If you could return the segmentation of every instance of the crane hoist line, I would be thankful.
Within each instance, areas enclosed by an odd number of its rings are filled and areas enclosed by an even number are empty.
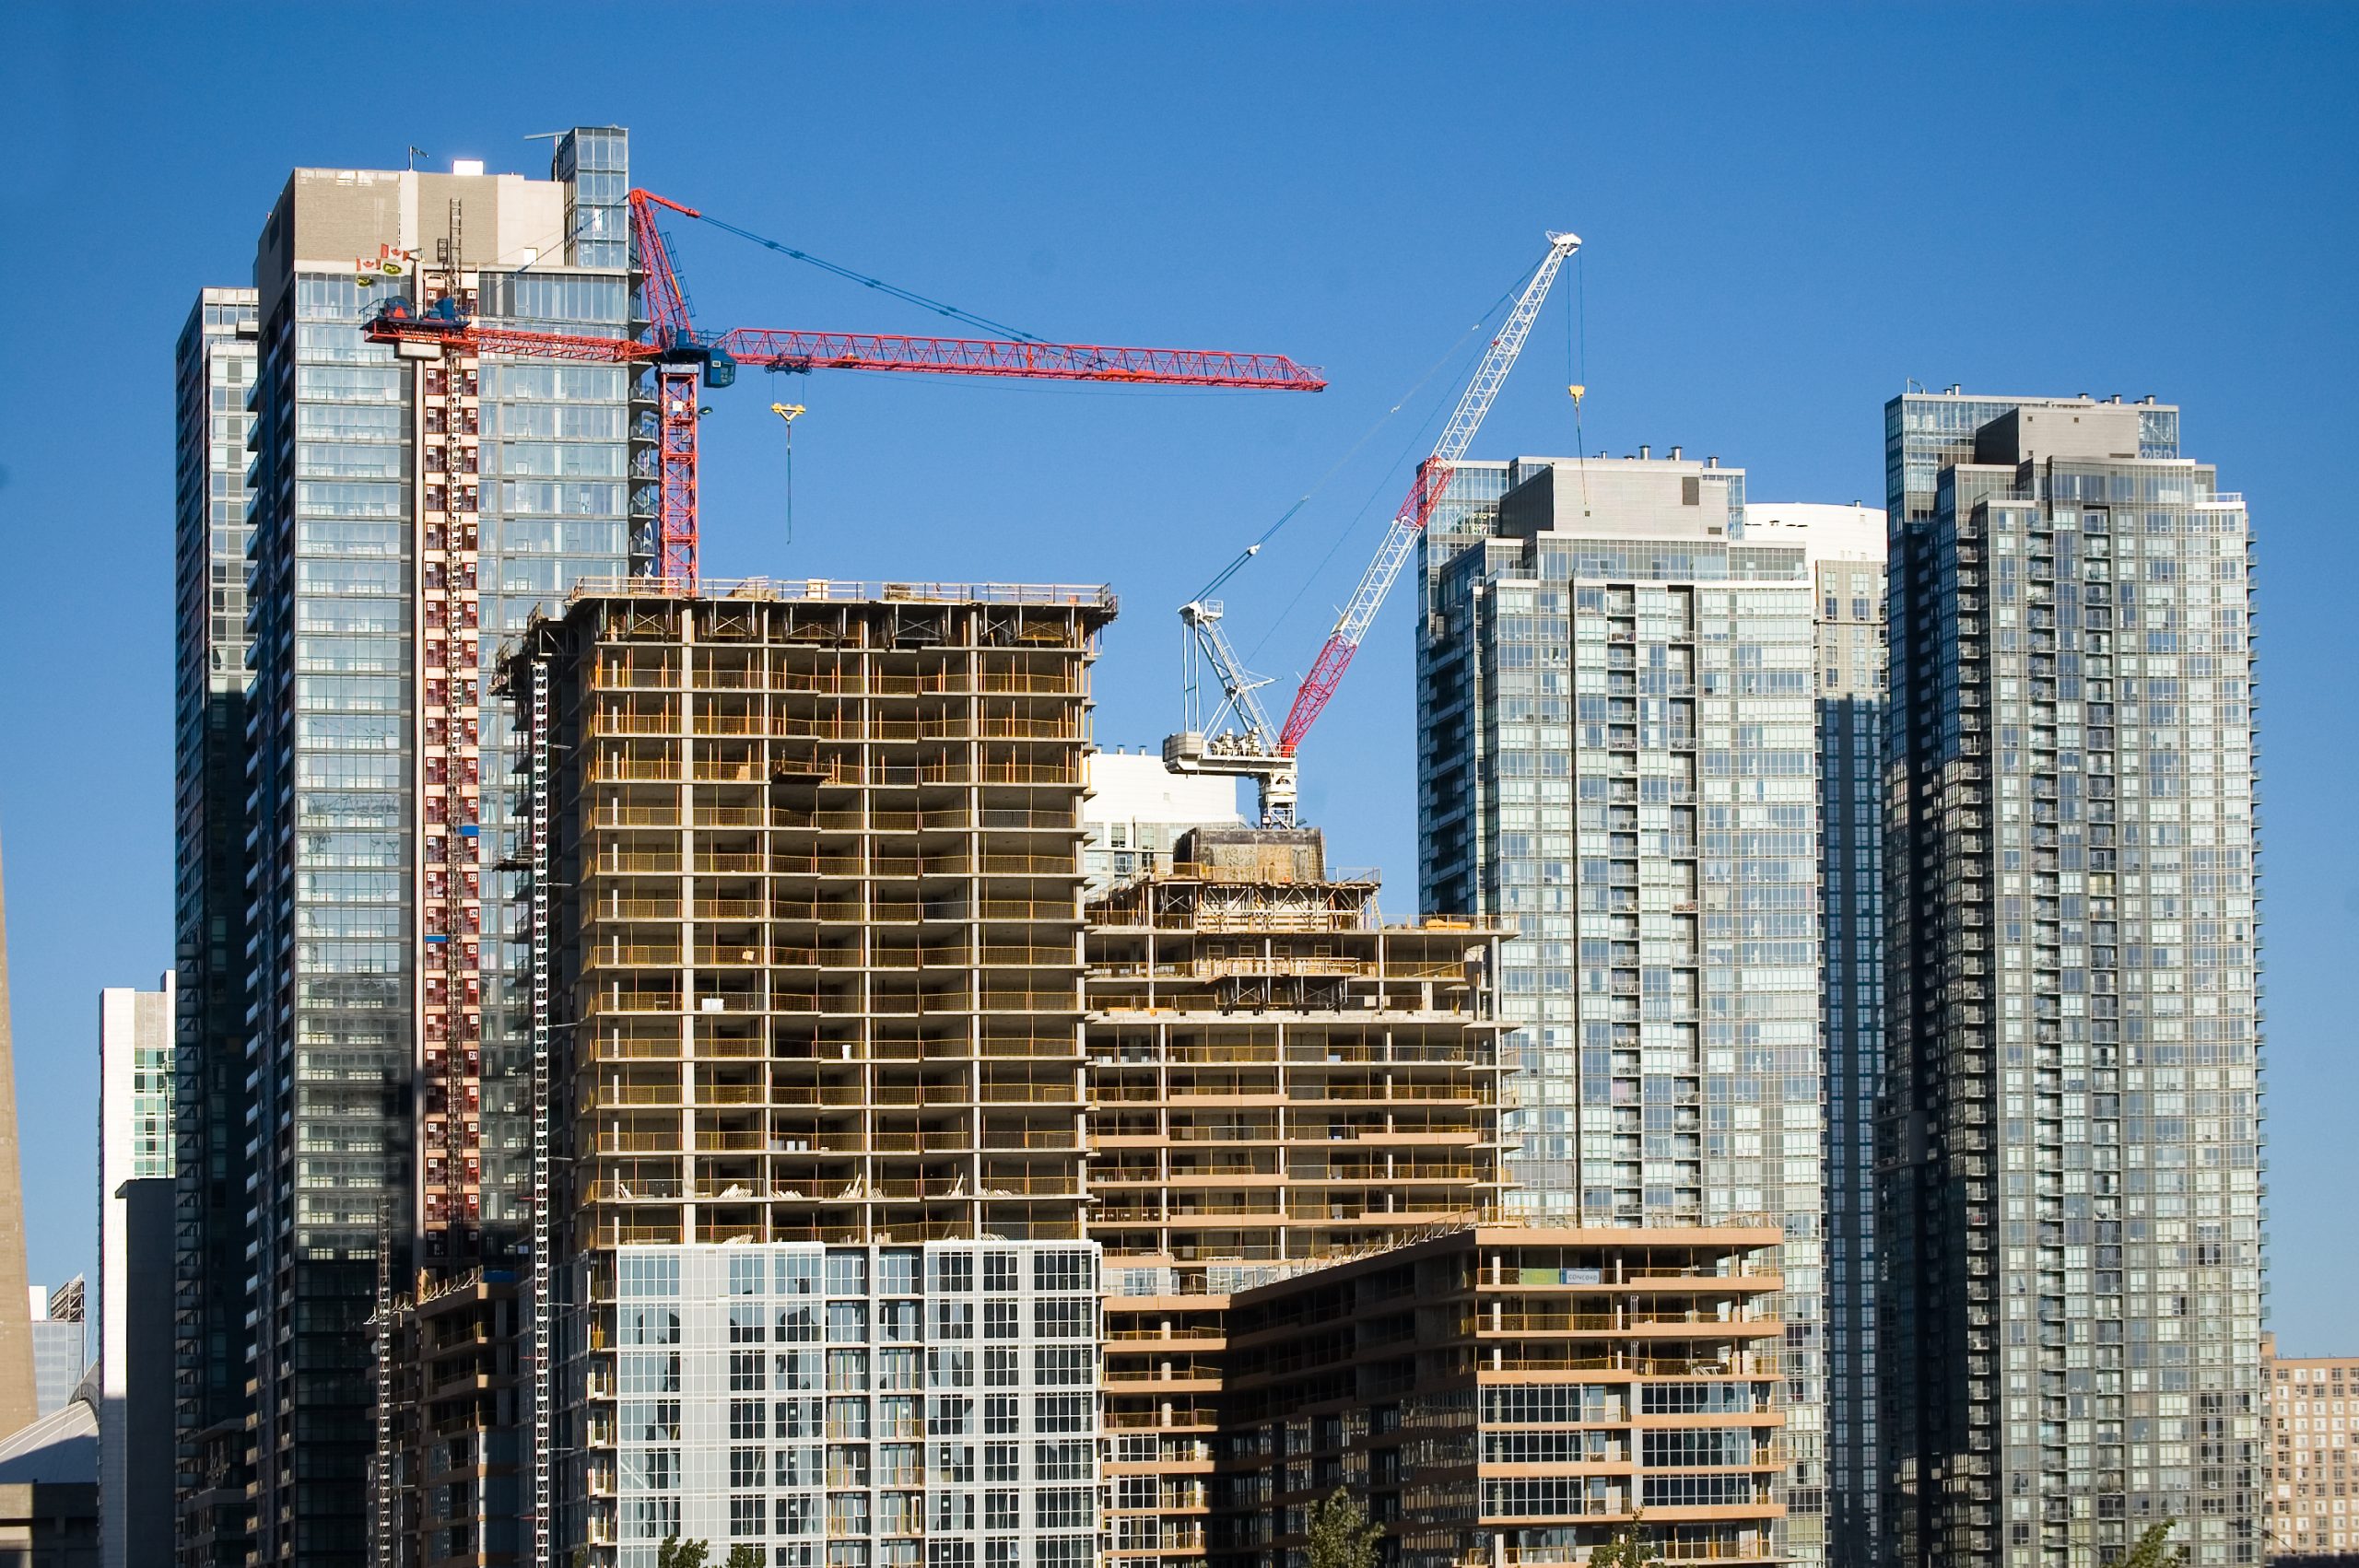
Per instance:
[[[618,338],[512,329],[487,323],[469,314],[451,293],[428,302],[397,296],[382,300],[363,323],[364,336],[414,360],[481,354],[647,367],[653,373],[657,426],[652,575],[691,589],[698,579],[699,391],[731,385],[741,364],[791,374],[828,369],[1297,392],[1323,391],[1321,373],[1278,354],[1045,342],[1028,338],[960,337],[744,328],[717,333],[698,330],[656,216],[659,208],[702,220],[963,321],[983,322],[983,319],[827,263],[642,189],[628,193],[634,265],[646,330],[635,337]]]
[[[1221,604],[1207,597],[1238,570],[1261,546],[1251,546],[1182,610],[1187,728],[1164,742],[1165,765],[1173,771],[1251,778],[1260,788],[1262,821],[1267,826],[1294,826],[1297,785],[1297,753],[1302,741],[1334,695],[1382,604],[1409,558],[1520,353],[1558,272],[1582,243],[1576,233],[1548,231],[1548,251],[1487,347],[1429,455],[1421,462],[1412,486],[1310,671],[1297,689],[1282,726],[1273,730],[1256,692],[1269,682],[1246,673],[1221,626]],[[1201,673],[1209,668],[1224,694],[1210,721],[1202,721]]]

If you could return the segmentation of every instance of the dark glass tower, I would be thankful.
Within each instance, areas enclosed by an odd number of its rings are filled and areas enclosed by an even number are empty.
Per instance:
[[[255,293],[252,288],[203,288],[176,345],[175,930],[176,994],[174,1099],[175,1261],[174,1426],[178,1559],[186,1568],[243,1562],[246,1530],[247,1228],[246,955],[245,816],[246,557],[249,544],[248,439],[257,363]]]
[[[1878,1112],[1879,1410],[1887,1556],[1902,1564],[2095,1568],[2153,1523],[2175,1518],[2199,1568],[2257,1562],[2261,1258],[2249,523],[2242,497],[2219,490],[2212,468],[2180,457],[2176,408],[2079,400],[1972,399],[1954,392],[1899,397],[1887,405],[1892,689],[1886,801],[1887,1068]]]

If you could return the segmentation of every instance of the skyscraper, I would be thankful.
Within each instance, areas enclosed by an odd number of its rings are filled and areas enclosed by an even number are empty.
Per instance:
[[[2249,521],[2242,497],[2218,490],[2214,469],[2180,456],[2176,407],[2074,399],[1968,398],[1953,390],[1886,404],[1892,663],[1886,871],[1889,1056],[1878,1117],[1879,1386],[1888,1555],[1902,1563],[2082,1568],[2119,1551],[2145,1526],[2177,1518],[2199,1565],[2256,1562],[2261,1428],[2256,872]]]
[[[1418,660],[1423,897],[1427,910],[1466,910],[1520,933],[1501,956],[1501,1017],[1516,1026],[1505,1041],[1508,1204],[1538,1223],[1596,1225],[1774,1225],[1784,1235],[1785,1552],[1809,1562],[1824,1553],[1822,1153],[1813,585],[1801,544],[1743,541],[1743,472],[1642,451],[1624,461],[1525,460],[1461,469],[1426,540]]]
[[[531,612],[582,576],[618,577],[645,555],[634,463],[643,392],[622,367],[449,357],[412,360],[362,338],[361,317],[381,298],[452,296],[485,319],[582,333],[628,333],[633,310],[622,222],[628,141],[617,128],[581,128],[558,139],[553,181],[481,171],[297,170],[259,239],[252,304],[223,293],[201,302],[182,353],[182,963],[202,967],[184,1026],[204,1043],[189,1065],[182,1129],[209,1218],[191,1243],[200,1300],[183,1307],[183,1355],[215,1368],[235,1336],[252,1346],[252,1550],[263,1562],[358,1563],[365,1549],[364,1473],[375,1443],[366,1319],[381,1276],[448,1275],[513,1259],[527,1235],[529,1078],[518,957],[502,925],[515,832],[507,795],[511,743],[504,715],[483,705],[484,662]],[[229,813],[208,784],[232,708],[213,683],[233,651],[213,599],[235,543],[234,486],[215,484],[214,454],[233,433],[210,422],[239,384],[234,344],[250,309],[254,338],[245,821],[249,862],[230,869],[207,859]],[[230,1553],[218,1510],[236,1484],[201,1434],[221,1419],[200,1406],[183,1415],[190,1551]],[[232,1201],[255,1216],[252,1235],[233,1245],[212,1155],[252,1080],[254,1153]],[[230,872],[252,876],[247,970],[233,1006],[227,970]],[[221,1072],[221,1022],[252,1008],[241,1073]],[[218,1316],[225,1274],[249,1293],[236,1317]],[[440,1543],[475,1561],[472,1534]]]
[[[201,289],[176,348],[175,924],[174,1174],[176,1186],[174,1426],[176,1488],[183,1504],[177,1551],[182,1568],[243,1563],[247,1376],[247,1108],[245,774],[247,554],[251,540],[248,444],[257,378],[256,292],[246,287]]]

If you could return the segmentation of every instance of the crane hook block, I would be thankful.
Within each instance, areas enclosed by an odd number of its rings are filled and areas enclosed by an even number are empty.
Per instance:
[[[1570,384],[1567,390],[1572,400],[1577,404],[1580,403],[1585,396],[1586,389],[1585,384]]]

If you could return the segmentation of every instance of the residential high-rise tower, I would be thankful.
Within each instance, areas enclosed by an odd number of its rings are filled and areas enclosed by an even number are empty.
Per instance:
[[[2116,1556],[2146,1526],[2176,1518],[2198,1565],[2258,1562],[2261,1444],[2259,1044],[2249,521],[2244,501],[2179,450],[2178,410],[2147,402],[1966,397],[1954,390],[1898,397],[1886,405],[1892,663],[1886,867],[1888,1059],[1878,1120],[1879,1381],[1887,1556],[1905,1564],[2079,1568]]]
[[[637,477],[647,392],[625,368],[466,357],[407,359],[362,337],[362,317],[385,297],[452,298],[491,322],[620,336],[632,330],[632,278],[622,234],[628,142],[618,128],[580,128],[558,138],[552,180],[482,171],[297,170],[262,229],[251,298],[206,298],[183,342],[182,417],[182,963],[193,1054],[182,1121],[194,1191],[208,1217],[189,1244],[197,1279],[181,1325],[183,1358],[216,1368],[232,1341],[251,1345],[252,1542],[227,1541],[220,1509],[236,1488],[217,1414],[199,1400],[183,1415],[184,1558],[249,1550],[262,1562],[358,1564],[369,1544],[364,1476],[379,1442],[367,1320],[381,1282],[514,1267],[529,1235],[530,1082],[519,955],[503,923],[514,843],[507,719],[484,690],[497,644],[581,576],[617,577],[646,557],[652,481]],[[243,748],[245,863],[213,855],[232,818],[209,781],[228,756],[229,581],[240,522],[251,522]],[[213,403],[234,404],[242,361],[230,345],[253,332],[249,514],[237,519]],[[497,1562],[480,1523],[460,1518],[436,1539],[440,1560]],[[233,875],[250,882],[241,977],[215,963],[236,931],[225,910]],[[446,1494],[488,1510],[490,1456],[507,1438],[471,1445],[467,1478]],[[217,1180],[219,1131],[252,1114],[246,1169]],[[224,1020],[242,1019],[243,1071],[222,1071]],[[253,1214],[252,1235],[230,1241],[231,1212]],[[247,1299],[224,1320],[225,1276]],[[495,1408],[492,1429],[522,1418]]]
[[[1817,638],[1815,685],[1819,784],[1819,901],[1823,950],[1821,1026],[1825,1070],[1825,1330],[1826,1339],[1828,1559],[1835,1568],[1865,1568],[1878,1561],[1874,1375],[1873,1112],[1883,1058],[1883,753],[1885,721],[1886,652],[1884,633],[1884,514],[1862,505],[1748,503],[1743,535],[1750,544],[1798,543],[1804,548],[1813,579]]]
[[[248,444],[258,368],[255,290],[243,287],[201,289],[176,345],[175,924],[174,1161],[176,1193],[173,1417],[176,1490],[182,1504],[175,1556],[183,1568],[223,1568],[243,1562],[250,1335],[246,1329],[248,1126],[246,815],[247,555],[251,540]]]
[[[1781,1551],[1807,1562],[1824,1554],[1822,1146],[1813,587],[1802,544],[1743,541],[1743,472],[1644,451],[1629,459],[1467,464],[1455,478],[1426,552],[1418,663],[1423,898],[1428,910],[1465,910],[1515,931],[1500,960],[1508,1206],[1534,1222],[1555,1225],[1771,1226],[1783,1235],[1779,1397],[1787,1412]]]

